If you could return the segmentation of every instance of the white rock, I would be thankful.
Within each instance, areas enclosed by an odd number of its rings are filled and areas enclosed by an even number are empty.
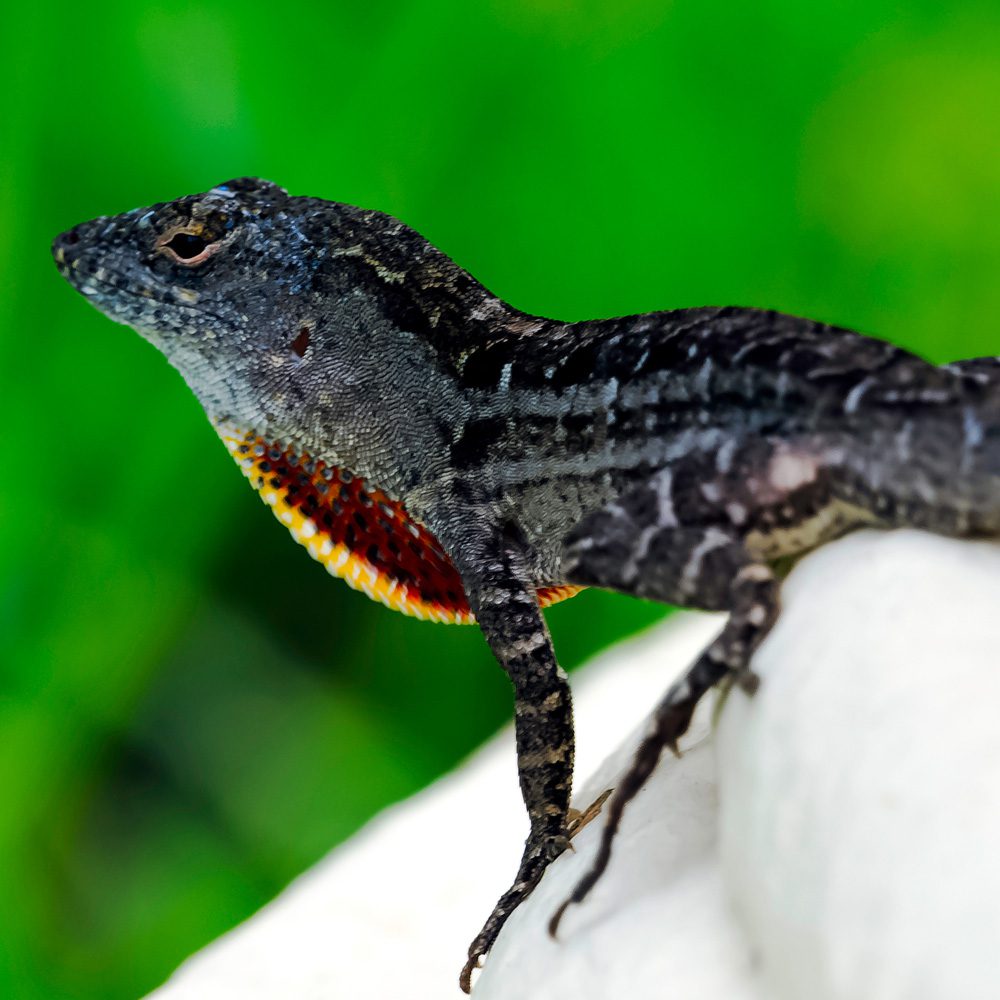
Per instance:
[[[998,998],[1000,989],[1000,547],[990,543],[961,543],[912,532],[854,535],[804,561],[786,582],[783,595],[787,610],[754,662],[764,682],[753,701],[733,697],[722,716],[718,737],[722,853],[728,883],[774,998],[917,1000]]]
[[[668,756],[627,811],[609,871],[585,903],[566,912],[558,943],[547,938],[545,924],[594,855],[600,819],[579,833],[573,852],[556,861],[531,899],[511,918],[473,989],[476,1000],[532,1000],[677,997],[686,1000],[909,1000],[996,997],[1000,992],[1000,677],[995,661],[1000,643],[1000,547],[900,532],[855,534],[806,558],[785,583],[782,619],[754,661],[764,683],[753,700],[736,691],[725,701],[716,739],[710,738],[711,704],[701,706],[681,761]],[[159,1000],[286,998],[458,998],[456,976],[469,941],[514,873],[524,832],[509,729],[454,774],[379,817],[246,923],[189,960],[155,996]],[[579,742],[577,806],[585,806],[626,767],[647,710],[722,624],[716,616],[682,616],[600,656],[574,679]]]

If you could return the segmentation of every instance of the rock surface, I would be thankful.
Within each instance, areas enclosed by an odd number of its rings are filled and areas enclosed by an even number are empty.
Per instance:
[[[511,918],[473,989],[476,1000],[540,1000],[683,997],[687,1000],[922,1000],[995,998],[1000,980],[1000,690],[1000,545],[945,540],[916,532],[864,532],[827,546],[803,560],[784,584],[782,618],[754,660],[762,685],[753,700],[735,691],[723,703],[713,736],[713,705],[701,705],[681,759],[666,758],[627,812],[609,871],[585,903],[568,911],[557,943],[544,933],[548,918],[594,855],[600,819],[578,834],[575,851],[556,861],[531,899]],[[380,816],[248,921],[192,958],[153,996],[158,1000],[298,998],[302,1000],[460,997],[456,978],[468,943],[515,869],[524,826],[508,729],[457,771]],[[574,678],[579,741],[577,806],[585,806],[625,768],[649,708],[722,623],[716,616],[682,615],[599,656]]]

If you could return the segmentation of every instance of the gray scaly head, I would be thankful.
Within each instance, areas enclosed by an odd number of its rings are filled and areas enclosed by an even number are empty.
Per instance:
[[[423,313],[413,294],[418,285],[437,303],[440,315],[436,336],[451,350],[446,322],[471,296],[488,301],[494,297],[413,231],[389,216],[317,199],[290,197],[276,184],[241,178],[200,194],[81,224],[58,237],[52,250],[62,275],[110,318],[135,328],[176,366],[215,423],[253,430],[263,441],[288,443],[371,480],[397,496],[426,477],[443,455],[434,453],[441,417],[458,417],[458,397],[439,366],[423,367],[428,349],[415,326],[400,319]],[[429,391],[438,393],[434,418],[420,402]]]

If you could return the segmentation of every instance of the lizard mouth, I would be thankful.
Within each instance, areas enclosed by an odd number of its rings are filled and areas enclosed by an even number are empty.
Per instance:
[[[203,326],[207,323],[226,324],[225,318],[207,309],[197,301],[197,297],[183,289],[165,290],[145,282],[137,287],[128,277],[98,264],[91,263],[84,253],[67,254],[65,241],[66,233],[53,243],[53,256],[62,277],[101,311],[113,319],[130,324],[142,324],[143,319],[153,319],[152,313],[159,307],[167,306],[171,312],[199,321],[194,326]],[[162,311],[157,317],[157,327],[164,325]],[[171,323],[179,329],[190,329],[182,323]]]

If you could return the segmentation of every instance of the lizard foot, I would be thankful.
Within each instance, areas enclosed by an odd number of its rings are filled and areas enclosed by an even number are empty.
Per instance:
[[[511,888],[501,897],[481,931],[469,947],[468,958],[459,976],[459,984],[464,993],[470,993],[472,972],[481,966],[481,961],[489,951],[509,916],[533,891],[550,863],[569,846],[569,841],[567,833],[535,843],[529,838],[516,880]]]

